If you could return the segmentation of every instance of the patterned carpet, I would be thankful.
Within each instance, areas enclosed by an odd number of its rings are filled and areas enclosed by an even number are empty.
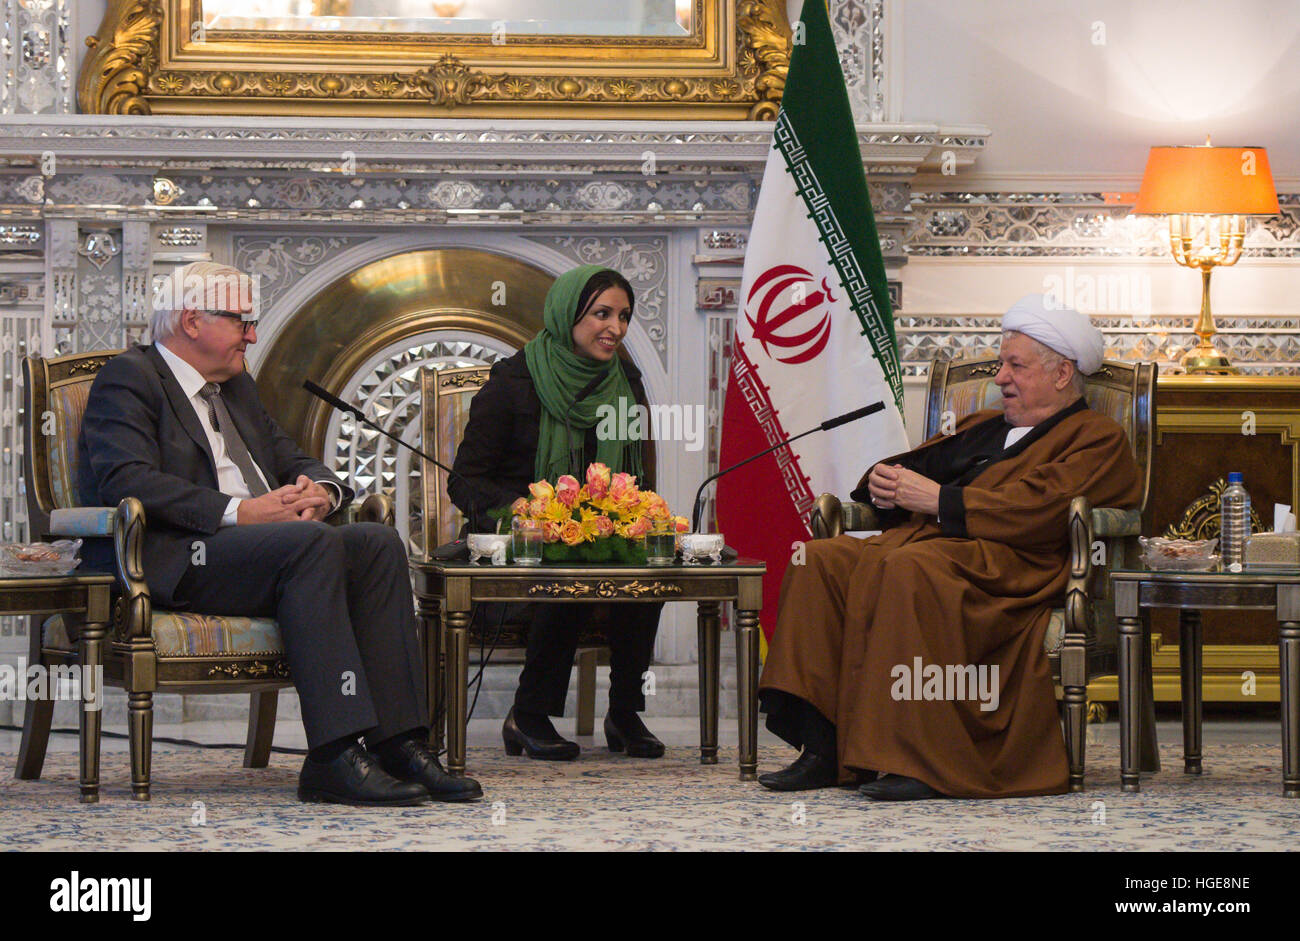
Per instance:
[[[787,796],[737,781],[734,749],[723,748],[719,765],[701,766],[693,749],[675,746],[659,761],[636,760],[588,749],[576,763],[544,763],[506,757],[499,749],[471,748],[468,762],[488,794],[484,802],[381,811],[298,804],[293,795],[300,758],[275,754],[270,769],[244,770],[239,751],[203,751],[160,745],[154,749],[154,801],[140,805],[129,800],[127,759],[121,752],[104,755],[101,804],[83,806],[76,801],[76,755],[51,753],[41,782],[13,780],[13,754],[0,754],[6,770],[0,781],[0,846],[10,849],[74,850],[261,849],[328,850],[460,849],[485,850],[1141,850],[1288,850],[1300,846],[1300,801],[1281,798],[1279,745],[1225,744],[1207,750],[1203,777],[1184,776],[1177,744],[1161,749],[1165,772],[1144,780],[1142,793],[1127,796],[1119,791],[1117,748],[1103,743],[1089,747],[1088,791],[1054,797],[982,802],[937,800],[910,804],[880,804],[841,788]],[[772,748],[760,753],[760,770],[770,770],[790,759],[790,751]]]

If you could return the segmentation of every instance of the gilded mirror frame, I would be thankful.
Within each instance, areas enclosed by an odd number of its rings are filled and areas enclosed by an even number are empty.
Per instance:
[[[529,35],[494,44],[490,35],[215,31],[194,30],[203,0],[109,0],[104,19],[83,62],[77,85],[81,113],[409,117],[772,120],[777,113],[788,67],[791,31],[783,0],[695,0],[691,37]]]

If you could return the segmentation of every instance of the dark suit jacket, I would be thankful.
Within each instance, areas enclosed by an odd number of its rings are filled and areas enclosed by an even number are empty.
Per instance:
[[[78,491],[81,504],[112,506],[131,495],[142,502],[147,523],[143,549],[145,574],[151,590],[163,606],[175,606],[174,590],[189,566],[193,540],[217,532],[230,498],[218,490],[214,460],[198,416],[160,353],[152,345],[135,347],[109,361],[98,373],[90,392],[78,445]],[[300,474],[315,480],[339,480],[325,465],[305,454],[262,408],[253,378],[246,371],[222,384],[222,398],[252,457],[273,488],[294,482]],[[108,560],[101,545],[86,553],[86,564],[101,568],[111,567],[111,546]],[[339,481],[343,494],[339,508],[352,501],[353,492]]]
[[[528,493],[528,485],[536,480],[535,467],[542,407],[523,350],[493,365],[488,380],[471,400],[469,418],[449,476],[448,493],[452,501],[468,517],[473,510],[478,516],[475,532],[492,532],[496,522],[486,516],[487,511],[511,504],[515,499]],[[637,403],[646,404],[646,396],[639,369],[625,358],[622,365]],[[642,454],[645,473],[637,486],[653,490],[655,457],[652,440],[645,441]],[[586,430],[584,466],[594,461],[597,448],[596,427]],[[576,475],[582,483],[582,469]]]

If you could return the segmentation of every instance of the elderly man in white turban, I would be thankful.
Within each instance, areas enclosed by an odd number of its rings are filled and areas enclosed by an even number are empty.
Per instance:
[[[768,728],[802,752],[790,766],[758,778],[773,790],[802,790],[852,783],[873,800],[904,800],[935,797],[1003,797],[1061,793],[1068,788],[1067,754],[1043,642],[1051,608],[1061,600],[1068,577],[1067,514],[1071,499],[1082,494],[1097,506],[1135,507],[1140,495],[1138,471],[1121,426],[1086,406],[1081,375],[1097,371],[1102,361],[1104,340],[1087,317],[1030,295],[1005,314],[996,382],[1002,393],[1003,409],[975,412],[913,451],[880,461],[865,473],[852,498],[874,503],[883,532],[864,541],[848,535],[807,543],[806,564],[787,567],[775,630],[759,688]]]

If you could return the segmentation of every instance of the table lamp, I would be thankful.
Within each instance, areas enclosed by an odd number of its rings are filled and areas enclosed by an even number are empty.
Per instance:
[[[1212,338],[1216,331],[1210,305],[1210,275],[1216,266],[1234,264],[1240,257],[1244,236],[1244,215],[1277,215],[1279,206],[1265,148],[1211,146],[1208,137],[1205,146],[1164,146],[1151,148],[1134,213],[1169,215],[1171,253],[1178,264],[1202,271],[1202,304],[1195,331],[1200,343],[1180,361],[1187,374],[1236,374],[1227,357],[1214,346]]]

